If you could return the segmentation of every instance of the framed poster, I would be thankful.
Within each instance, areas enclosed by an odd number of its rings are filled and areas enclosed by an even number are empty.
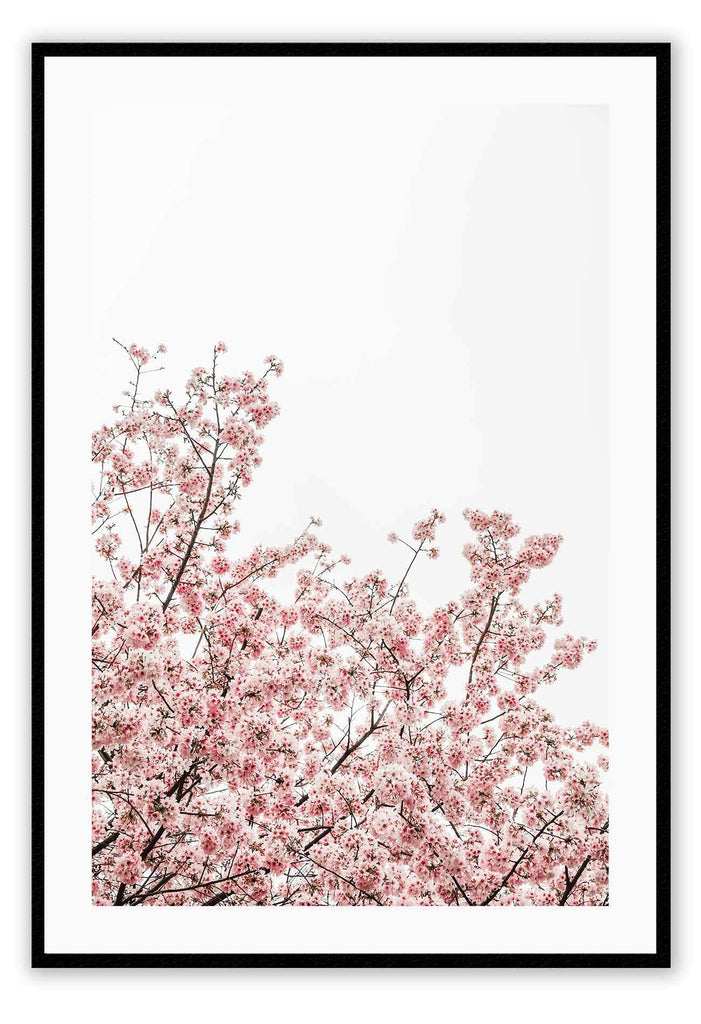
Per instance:
[[[665,966],[669,964],[669,245],[670,57],[668,44],[309,44],[60,44],[37,44],[33,56],[34,643],[33,954],[35,966]]]

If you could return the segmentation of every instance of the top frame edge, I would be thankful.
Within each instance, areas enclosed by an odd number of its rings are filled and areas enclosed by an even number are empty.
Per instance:
[[[32,42],[32,59],[51,57],[223,56],[459,56],[486,57],[651,57],[664,60],[670,58],[671,42],[549,42],[497,42],[493,43],[471,42],[398,42],[320,42],[308,43],[258,42],[161,42]]]

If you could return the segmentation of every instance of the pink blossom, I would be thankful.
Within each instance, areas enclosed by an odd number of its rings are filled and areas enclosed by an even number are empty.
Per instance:
[[[554,533],[534,534],[517,543],[518,527],[507,512],[466,509],[465,580],[440,605],[426,606],[411,594],[418,557],[437,558],[436,536],[446,516],[434,508],[403,535],[406,562],[395,578],[378,569],[353,575],[318,533],[322,520],[291,526],[288,543],[246,546],[237,536],[236,508],[260,461],[265,428],[280,411],[268,390],[283,364],[273,355],[259,374],[223,375],[219,367],[227,347],[218,342],[209,367],[196,367],[178,397],[165,390],[146,395],[142,371],[153,359],[146,348],[126,346],[133,382],[113,418],[91,436],[95,481],[93,525],[104,577],[93,580],[92,625],[93,703],[93,900],[100,905],[312,905],[599,906],[607,900],[609,812],[605,786],[608,731],[595,723],[563,724],[538,700],[540,688],[553,685],[595,652],[596,642],[562,630],[561,595],[528,602],[538,571],[554,560],[563,538]]]

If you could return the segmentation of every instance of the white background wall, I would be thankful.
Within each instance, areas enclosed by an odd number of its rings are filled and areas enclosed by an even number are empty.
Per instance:
[[[699,419],[693,412],[692,396],[699,386],[698,360],[692,360],[693,281],[690,260],[700,225],[698,208],[690,205],[690,189],[697,160],[699,79],[692,69],[701,47],[701,30],[695,4],[674,0],[666,4],[592,0],[585,8],[536,0],[527,7],[513,1],[485,5],[357,2],[343,14],[317,2],[299,2],[293,12],[287,4],[271,3],[263,9],[203,1],[196,6],[126,1],[115,11],[69,0],[60,6],[34,1],[3,13],[3,130],[13,153],[2,164],[4,219],[12,227],[3,240],[3,280],[9,283],[10,304],[6,307],[7,389],[5,436],[21,442],[7,444],[6,461],[10,486],[16,481],[18,500],[6,517],[3,536],[19,539],[7,546],[6,561],[18,582],[3,594],[10,656],[6,671],[7,761],[20,781],[27,777],[28,659],[28,597],[27,574],[29,505],[27,464],[28,378],[28,110],[27,46],[30,39],[341,39],[671,39],[675,45],[675,177],[677,204],[675,254],[676,342],[674,423],[676,432],[676,548],[674,660],[676,697],[674,759],[676,778],[674,938],[676,968],[671,972],[439,972],[338,974],[249,973],[127,972],[28,972],[28,792],[22,783],[7,787],[4,806],[9,818],[2,853],[12,912],[7,915],[2,953],[11,975],[3,995],[15,1014],[32,1020],[65,1011],[75,1021],[93,1021],[105,1005],[127,1005],[132,1020],[148,1020],[201,1013],[204,996],[216,1014],[268,1015],[309,1019],[309,1006],[329,1005],[337,1017],[394,1015],[417,1019],[429,1013],[476,1014],[497,1020],[515,1012],[526,1020],[540,1019],[555,1003],[573,1021],[633,1014],[641,1021],[673,1015],[685,1020],[696,989],[692,978],[693,916],[699,916],[691,850],[698,847],[697,795],[691,789],[700,764],[692,742],[699,701],[694,693],[693,634],[700,614],[693,582],[701,569],[692,527],[698,520],[698,459],[691,463],[692,442],[698,441]]]

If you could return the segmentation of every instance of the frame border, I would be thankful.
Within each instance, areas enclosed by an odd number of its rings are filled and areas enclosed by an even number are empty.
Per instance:
[[[32,825],[31,966],[54,968],[434,968],[663,968],[671,966],[671,574],[670,562],[671,472],[671,188],[671,44],[662,42],[592,43],[225,43],[97,43],[43,42],[32,44],[32,133],[31,240],[32,262],[31,337],[32,411],[31,429],[32,543],[31,561],[32,609],[32,717],[31,821]],[[214,954],[102,954],[46,953],[45,948],[44,868],[45,846],[44,821],[44,428],[44,296],[45,58],[70,57],[198,56],[219,57],[291,56],[598,57],[651,57],[656,60],[656,372],[657,640],[656,805],[656,952],[643,954]]]

